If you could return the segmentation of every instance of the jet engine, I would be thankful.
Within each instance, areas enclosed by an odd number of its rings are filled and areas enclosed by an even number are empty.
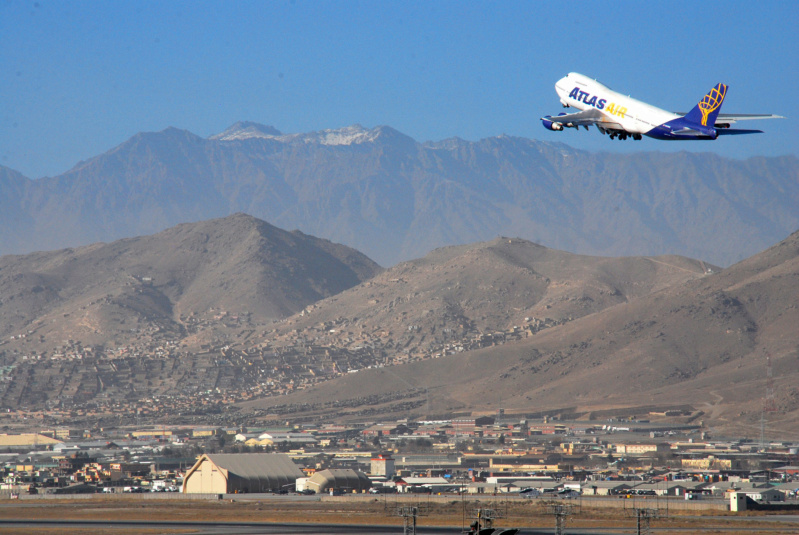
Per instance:
[[[554,131],[562,131],[564,128],[563,124],[551,121],[552,116],[546,115],[542,120],[543,126],[548,129]],[[559,116],[566,115],[565,113],[560,113]]]
[[[552,117],[548,115],[542,119],[542,123],[544,127],[550,130],[555,131],[563,131],[563,125],[559,123],[554,123],[549,120]]]

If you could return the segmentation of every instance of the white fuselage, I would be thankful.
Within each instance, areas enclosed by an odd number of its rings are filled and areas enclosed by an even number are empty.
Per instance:
[[[577,73],[571,73],[556,82],[555,88],[562,104],[583,111],[594,108],[603,111],[609,120],[615,121],[620,128],[630,133],[644,134],[669,121],[680,118],[680,116],[616,92],[595,80]]]

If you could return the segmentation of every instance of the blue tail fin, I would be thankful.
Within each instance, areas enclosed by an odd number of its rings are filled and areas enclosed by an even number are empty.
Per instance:
[[[724,84],[720,83],[713,87],[708,93],[685,117],[686,120],[706,126],[713,127],[720,110],[726,94],[728,86]]]

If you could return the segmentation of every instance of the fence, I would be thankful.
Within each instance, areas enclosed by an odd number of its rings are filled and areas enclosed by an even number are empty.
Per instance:
[[[678,498],[655,497],[632,499],[625,499],[591,496],[573,499],[563,499],[563,503],[570,503],[584,508],[621,509],[648,508],[676,511],[729,511],[729,504],[726,499],[710,498],[691,501]],[[107,500],[111,501],[188,500],[220,500],[220,494],[186,494],[178,492],[110,493],[58,494],[43,493],[32,495],[3,488],[0,492],[0,500],[9,500],[14,496],[20,500]],[[381,502],[414,504],[419,503],[444,504],[463,499],[460,495],[395,494],[387,495],[363,494],[350,494],[334,496],[320,493],[315,499],[327,502]],[[464,497],[467,502],[476,501],[494,503],[508,502],[518,504],[527,503],[534,505],[545,498],[534,498],[530,499],[506,494],[490,495]],[[286,499],[285,497],[265,494],[221,494],[223,499],[240,501],[253,500]]]
[[[631,499],[621,499],[617,497],[597,497],[592,496],[572,499],[562,499],[563,503],[568,503],[585,508],[620,509],[648,508],[655,509],[667,509],[675,511],[729,511],[729,501],[721,498],[709,498],[689,501],[679,497],[654,497]],[[322,501],[339,502],[366,502],[383,501],[394,504],[429,503],[443,504],[462,499],[460,495],[395,494],[349,494],[334,496],[323,494],[320,497]],[[526,503],[533,505],[539,502],[553,498],[542,496],[538,498],[525,498],[510,494],[499,494],[495,496],[487,494],[485,495],[469,495],[463,498],[467,501],[476,501],[492,503],[510,502],[515,504]]]
[[[13,490],[3,489],[0,492],[0,500],[5,500],[16,499],[28,501],[29,500],[95,500],[99,499],[106,500],[198,500],[219,500],[219,494],[185,494],[178,492],[159,492],[125,493],[121,492],[115,493],[93,493],[57,494],[42,492],[47,489],[40,489],[38,494],[29,494],[25,491],[18,492]]]

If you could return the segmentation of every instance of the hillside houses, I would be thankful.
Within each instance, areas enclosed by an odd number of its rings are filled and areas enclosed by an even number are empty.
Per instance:
[[[91,345],[72,339],[22,354],[17,362],[0,370],[0,379],[11,385],[0,393],[0,407],[8,407],[23,418],[35,413],[48,415],[56,423],[80,417],[124,417],[155,418],[170,414],[205,413],[223,405],[265,397],[278,396],[307,388],[332,378],[370,368],[395,365],[498,345],[523,338],[560,322],[549,318],[527,318],[523,325],[511,327],[504,331],[478,332],[464,326],[460,328],[445,327],[421,337],[415,325],[401,332],[365,329],[346,320],[327,321],[301,329],[292,329],[289,324],[279,329],[250,323],[247,314],[234,314],[229,311],[209,311],[208,314],[182,316],[183,323],[190,333],[214,332],[220,322],[242,335],[244,341],[257,332],[261,341],[250,344],[220,340],[190,349],[172,334],[149,324],[132,329],[125,344],[114,347]],[[0,343],[23,342],[23,347],[38,336],[35,329],[28,333],[20,333]]]

